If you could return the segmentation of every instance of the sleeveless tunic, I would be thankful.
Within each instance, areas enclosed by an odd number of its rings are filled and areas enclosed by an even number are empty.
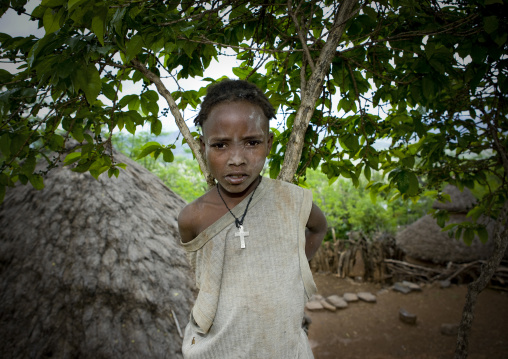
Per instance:
[[[307,337],[302,328],[302,321],[305,303],[316,290],[305,252],[305,227],[308,220],[312,204],[312,195],[310,191],[288,183],[264,177],[255,193],[244,221],[244,230],[250,233],[245,238],[246,248],[240,249],[240,238],[234,235],[238,230],[230,213],[226,214],[191,241],[182,244],[195,271],[196,281],[199,292],[185,331],[182,350],[185,358],[265,358],[313,358]],[[237,218],[243,215],[249,196],[231,210]]]

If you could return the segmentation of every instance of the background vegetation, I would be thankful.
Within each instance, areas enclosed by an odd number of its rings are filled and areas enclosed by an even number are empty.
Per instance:
[[[360,186],[356,188],[349,180],[339,179],[330,184],[330,180],[320,171],[310,169],[301,185],[310,188],[313,192],[314,200],[324,212],[328,220],[329,228],[334,228],[338,238],[348,238],[348,231],[360,231],[370,237],[379,232],[386,232],[394,235],[398,228],[411,223],[426,214],[430,208],[431,198],[426,196],[415,202],[400,198],[392,199],[382,196],[372,196],[370,191],[365,189],[368,182],[364,177],[359,179]],[[113,139],[113,144],[118,150],[139,163],[155,174],[170,188],[188,202],[192,201],[205,193],[208,187],[204,177],[200,172],[198,163],[193,159],[189,149],[186,156],[175,156],[174,161],[170,163],[164,162],[161,157],[147,156],[138,158],[145,143],[155,140],[154,136],[147,132],[139,132],[134,135],[126,133],[118,133]],[[383,181],[380,173],[376,172],[371,175],[377,181]],[[331,239],[330,231],[325,239]],[[267,166],[264,175],[269,175]]]

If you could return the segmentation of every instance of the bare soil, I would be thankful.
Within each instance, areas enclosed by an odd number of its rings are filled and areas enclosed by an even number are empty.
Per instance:
[[[314,278],[318,288],[318,293],[326,297],[333,294],[341,295],[347,292],[369,291],[377,296],[377,303],[355,302],[349,304],[348,308],[340,309],[334,312],[324,310],[311,312],[306,310],[312,321],[309,330],[309,340],[316,359],[330,359],[334,358],[349,359],[386,359],[399,358],[416,359],[453,358],[457,336],[449,336],[441,334],[441,324],[460,323],[467,290],[465,285],[452,285],[448,288],[441,288],[436,284],[424,286],[421,292],[414,292],[403,294],[373,283],[358,283],[348,279],[341,279],[331,274],[315,273]],[[503,291],[487,289],[479,295],[469,345],[469,359],[487,359],[508,358],[508,293]],[[406,324],[399,320],[400,307],[417,316],[417,321],[415,325]]]

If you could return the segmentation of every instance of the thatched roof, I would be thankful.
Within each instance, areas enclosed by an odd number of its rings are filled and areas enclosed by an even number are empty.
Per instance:
[[[477,201],[476,199],[469,189],[465,187],[461,192],[457,186],[448,185],[444,188],[443,192],[450,195],[451,201],[449,202],[445,202],[435,201],[433,205],[433,209],[442,209],[446,210],[450,212],[462,213],[466,213],[475,206],[474,205]]]
[[[448,232],[443,232],[432,216],[426,215],[397,234],[396,239],[397,245],[409,256],[417,259],[441,263],[451,262],[460,263],[467,262],[479,259],[485,259],[492,253],[493,247],[491,239],[487,244],[482,244],[476,237],[471,246],[467,246],[462,240],[457,240],[453,237],[449,236]],[[450,220],[446,224],[457,223],[470,220],[465,215],[459,214],[450,214]],[[486,228],[491,229],[491,225]]]
[[[96,180],[88,174],[75,173],[66,168],[54,169],[45,180],[45,190],[37,191],[29,186],[21,186],[8,190],[4,203],[0,207],[0,352],[8,358],[45,357],[120,358],[181,358],[181,342],[176,319],[183,332],[193,301],[193,278],[183,250],[178,243],[177,216],[184,202],[151,173],[117,152],[115,160],[129,164],[127,170],[121,172],[119,178],[108,178],[105,173]]]

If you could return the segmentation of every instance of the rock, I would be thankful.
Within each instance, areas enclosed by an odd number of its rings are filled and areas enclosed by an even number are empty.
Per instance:
[[[415,291],[420,291],[423,289],[418,284],[407,281],[403,281],[402,284],[409,288],[410,290]]]
[[[306,308],[307,309],[312,311],[315,310],[319,310],[323,309],[323,306],[320,301],[316,300],[312,300],[312,301],[307,302],[305,306]]]
[[[399,282],[396,282],[393,286],[393,290],[400,292],[404,294],[410,293],[411,291],[411,289],[403,284]]]
[[[375,303],[377,300],[376,296],[369,292],[358,292],[357,294],[358,298],[366,302],[373,303]]]
[[[458,334],[459,324],[451,323],[453,324],[447,323],[441,325],[440,330],[441,334],[448,336],[455,336]]]
[[[377,292],[378,297],[380,295],[382,295],[388,293],[388,290],[385,288],[383,288]]]
[[[399,311],[399,319],[406,324],[415,325],[416,323],[417,316],[414,314],[408,312],[404,309],[402,307]]]
[[[348,305],[347,301],[337,295],[332,295],[328,297],[327,296],[326,300],[337,308],[346,308]]]
[[[356,294],[352,293],[344,293],[343,298],[345,301],[350,302],[354,302],[358,301],[358,296]]]
[[[447,288],[451,286],[451,282],[448,280],[441,280],[443,281],[439,281],[439,284],[441,288]]]
[[[323,298],[320,302],[324,309],[326,309],[330,311],[336,311],[336,307],[332,304],[331,304],[324,299]]]
[[[319,301],[325,298],[321,295],[319,294],[316,294],[312,295],[312,296],[309,301]]]

